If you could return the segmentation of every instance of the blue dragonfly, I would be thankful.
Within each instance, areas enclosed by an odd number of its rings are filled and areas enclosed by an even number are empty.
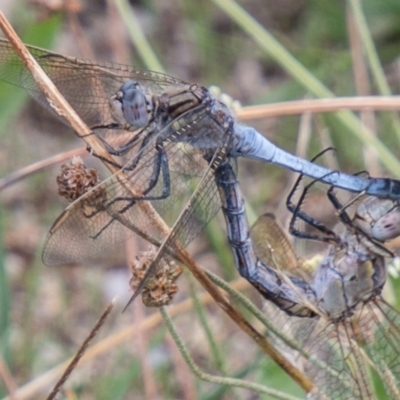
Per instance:
[[[44,264],[53,265],[84,261],[122,241],[135,232],[156,233],[138,205],[147,200],[174,227],[167,238],[161,237],[162,246],[154,264],[146,275],[146,279],[153,273],[166,251],[174,251],[187,246],[221,207],[214,174],[222,162],[232,162],[240,157],[276,164],[319,180],[355,192],[364,192],[370,195],[393,199],[400,199],[400,181],[380,178],[365,178],[332,171],[326,168],[293,155],[275,145],[253,128],[239,124],[227,106],[212,96],[206,88],[159,73],[142,70],[126,65],[86,61],[27,46],[30,52],[75,110],[114,159],[113,164],[121,170],[138,195],[134,196],[119,180],[112,176],[100,182],[73,201],[54,223],[47,236],[42,255]],[[54,113],[47,99],[8,41],[0,39],[0,79],[23,88],[37,101]]]

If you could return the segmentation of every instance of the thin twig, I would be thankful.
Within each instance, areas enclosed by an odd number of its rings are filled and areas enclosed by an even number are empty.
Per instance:
[[[314,113],[337,112],[345,110],[395,110],[400,111],[400,96],[362,96],[360,97],[345,97],[331,98],[309,99],[283,102],[279,103],[267,104],[243,107],[236,112],[236,116],[241,120],[245,120],[263,118],[271,116],[294,115],[301,114],[308,111]]]
[[[82,156],[87,154],[86,148],[78,148],[66,152],[60,153],[56,155],[32,164],[17,171],[0,180],[0,191],[1,191],[8,187],[29,176],[42,171],[58,163],[68,161],[71,157],[76,156]]]
[[[53,400],[57,394],[71,374],[84,354],[90,343],[97,333],[103,324],[113,308],[115,304],[115,300],[114,298],[106,308],[86,339],[84,341],[74,357],[69,364],[61,377],[47,398],[47,400]]]

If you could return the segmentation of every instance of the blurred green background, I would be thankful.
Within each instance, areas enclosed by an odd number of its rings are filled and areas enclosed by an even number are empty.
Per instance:
[[[354,11],[358,1],[299,0],[193,1],[176,0],[123,2],[87,0],[55,1],[2,1],[0,7],[25,42],[80,58],[126,63],[144,68],[160,70],[184,80],[207,86],[216,85],[244,105],[272,103],[318,96],[311,84],[319,81],[338,97],[373,94],[398,94],[400,87],[400,2],[396,0],[365,0],[361,3],[364,20],[359,21]],[[55,218],[66,205],[57,195],[55,181],[58,165],[8,186],[1,194],[0,213],[0,349],[13,381],[19,387],[42,376],[74,353],[112,297],[129,294],[126,255],[117,252],[98,259],[95,266],[45,267],[40,258],[42,241]],[[95,399],[155,398],[170,399],[254,399],[268,396],[198,381],[184,364],[164,326],[160,325],[108,349],[98,357],[76,370],[67,384],[66,398]],[[309,120],[297,116],[269,117],[246,123],[254,126],[277,145],[308,158],[330,144],[338,149],[333,165],[351,173],[365,169],[376,175],[400,177],[399,166],[389,160],[398,160],[400,123],[397,115],[388,111],[361,115],[371,131],[386,149],[374,153],[357,131],[353,119],[341,120],[336,114],[315,115]],[[0,83],[0,177],[5,178],[18,169],[59,153],[84,146],[69,129],[28,98],[23,90]],[[302,391],[255,347],[214,304],[209,304],[204,312],[223,357],[223,370],[229,376],[241,377],[304,398]],[[287,217],[283,202],[292,178],[292,173],[276,167],[247,161],[239,161],[240,182],[254,215],[273,210],[284,221]],[[220,214],[189,248],[197,263],[230,280],[237,277]],[[196,362],[211,373],[221,373],[221,365],[217,366],[199,319],[189,311],[176,318],[177,325]],[[107,322],[97,340],[105,339],[156,312],[136,306],[121,314],[122,303]],[[317,192],[309,197],[306,208],[323,221],[333,223],[333,214],[328,216],[322,194]],[[275,47],[241,15],[235,14],[237,4],[255,18],[265,34],[273,36],[281,47]],[[42,398],[54,382],[50,380],[42,390],[20,398]],[[191,295],[187,283],[181,280],[182,288],[175,301],[180,301]],[[292,55],[304,66],[304,70],[288,63],[285,51]],[[245,291],[261,308],[261,300],[252,288]],[[0,398],[8,391],[0,378]],[[361,27],[366,27],[366,37],[353,32]],[[135,43],[143,35],[147,42]],[[305,74],[315,80],[306,81]]]

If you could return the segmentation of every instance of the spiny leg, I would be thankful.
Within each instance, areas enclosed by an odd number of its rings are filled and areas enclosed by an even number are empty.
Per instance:
[[[118,197],[109,202],[107,205],[103,206],[91,214],[87,216],[89,218],[94,216],[100,212],[107,212],[107,208],[114,207],[119,202],[127,202],[124,207],[117,211],[113,211],[109,213],[111,217],[115,212],[121,215],[123,214],[136,204],[137,201],[146,200],[162,200],[170,196],[171,187],[167,156],[161,144],[156,147],[159,153],[158,161],[150,179],[148,188],[143,191],[143,196],[131,197]],[[160,172],[160,168],[163,176],[163,183],[164,181],[162,192],[160,196],[146,196],[154,187],[157,184]],[[110,221],[101,228],[92,238],[97,238],[117,219],[112,217]]]
[[[323,224],[316,220],[311,217],[307,214],[301,210],[301,204],[303,203],[308,190],[304,191],[299,199],[296,204],[292,200],[295,193],[298,189],[301,182],[304,176],[303,174],[300,174],[288,195],[286,202],[286,205],[288,209],[292,214],[296,214],[297,218],[301,219],[310,225],[315,227],[315,228],[320,230],[325,233],[326,228]],[[334,148],[330,147],[325,149],[312,158],[310,162],[314,162],[318,158],[328,151],[334,150]],[[307,186],[311,186],[313,184]]]
[[[164,146],[162,141],[159,141],[155,146],[156,153],[153,157],[152,173],[148,182],[148,186],[143,190],[141,196],[118,197],[110,201],[105,207],[106,208],[113,206],[116,202],[127,201],[130,203],[118,212],[122,213],[126,211],[126,210],[134,205],[136,201],[146,200],[144,201],[163,200],[170,196],[171,192],[171,181],[168,161],[168,157],[165,151]],[[160,172],[161,171],[163,183],[162,193],[157,196],[149,196],[147,195],[157,184],[159,180]],[[135,157],[135,161],[130,165],[133,169],[137,167],[140,157]],[[145,147],[145,145],[143,140],[142,146]],[[103,209],[98,211],[104,211]]]
[[[303,174],[300,174],[289,194],[286,201],[287,208],[293,214],[290,223],[289,230],[291,234],[297,237],[307,239],[316,240],[329,243],[340,243],[340,239],[332,230],[328,228],[322,223],[301,210],[303,204],[306,196],[311,187],[325,177],[325,176],[313,181],[306,186],[296,204],[292,201],[294,194],[298,188],[300,183],[303,178]],[[299,230],[295,226],[298,219],[302,220],[314,228],[325,234],[325,236],[314,234]],[[327,151],[333,150],[333,148],[326,148],[310,160],[313,162]],[[334,171],[326,175],[337,173]]]
[[[336,210],[338,216],[345,225],[349,227],[354,228],[351,217],[349,215],[346,211],[348,208],[356,202],[358,198],[364,194],[362,193],[356,196],[349,201],[345,204],[342,203],[337,196],[334,190],[336,188],[332,185],[327,192],[327,195],[330,201]],[[364,174],[369,178],[369,173],[366,171],[360,171],[360,172],[353,174],[357,176]]]
[[[106,204],[99,205],[92,213],[84,215],[89,219],[94,217],[100,213],[104,212],[110,214],[111,220],[104,225],[92,238],[96,238],[102,234],[112,223],[116,219],[111,216],[116,213],[122,215],[134,206],[136,202],[144,200],[146,201],[163,200],[169,197],[171,193],[171,183],[168,162],[168,158],[163,146],[162,142],[156,144],[156,148],[157,154],[154,158],[153,170],[146,189],[142,191],[142,196],[117,197],[113,199]],[[156,196],[151,196],[147,194],[157,185],[161,171],[162,175],[163,185],[161,194]],[[122,204],[121,208],[118,204]]]
[[[346,211],[347,207],[345,209],[334,191],[334,187],[332,185],[327,192],[328,199],[329,199],[331,203],[334,207],[340,220],[347,226],[349,227],[353,227],[353,224],[351,218]]]
[[[122,165],[116,162],[112,162],[96,154],[93,154],[95,157],[106,163],[118,168],[122,168],[126,171],[130,170],[134,170],[139,163],[144,153],[144,150],[153,138],[156,132],[150,130],[143,139],[139,149],[133,158],[132,162],[130,164]],[[141,135],[144,131],[144,129],[136,135],[129,142],[117,149],[113,148],[104,138],[98,137],[98,138],[102,143],[105,147],[108,153],[114,156],[122,156],[126,154],[132,147],[137,141],[141,139]]]

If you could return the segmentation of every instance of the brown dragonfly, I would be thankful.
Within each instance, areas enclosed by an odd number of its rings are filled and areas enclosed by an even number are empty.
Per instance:
[[[290,360],[304,370],[315,384],[315,388],[307,397],[311,399],[400,399],[400,314],[385,300],[383,291],[387,285],[387,262],[394,256],[385,246],[386,242],[400,235],[400,209],[397,202],[364,196],[344,205],[340,202],[333,189],[328,190],[328,196],[337,211],[341,232],[328,228],[302,211],[301,204],[312,184],[307,186],[296,206],[289,197],[288,203],[293,214],[291,231],[297,236],[307,239],[321,240],[330,244],[327,254],[312,262],[305,262],[298,256],[283,230],[272,214],[265,214],[255,223],[249,234],[243,201],[234,171],[227,164],[217,170],[217,183],[219,187],[231,245],[239,272],[267,299],[265,311],[274,325],[280,326],[287,339],[277,338],[271,334]],[[295,229],[298,217],[312,225],[320,234],[303,232]],[[297,342],[297,350],[287,343]],[[349,209],[355,209],[353,216]]]

